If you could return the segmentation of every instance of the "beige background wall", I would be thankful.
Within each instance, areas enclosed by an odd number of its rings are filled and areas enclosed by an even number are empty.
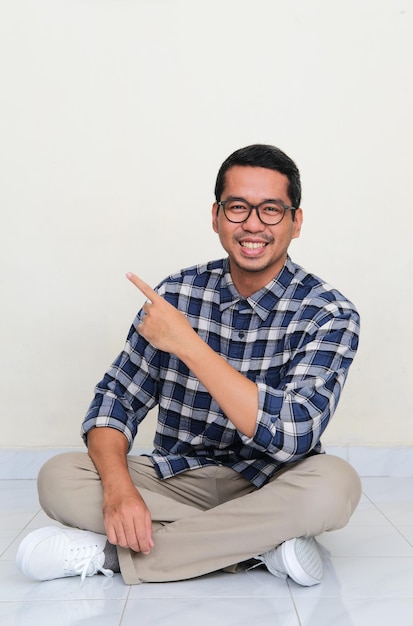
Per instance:
[[[0,119],[1,447],[79,446],[79,428],[95,383],[118,352],[142,299],[123,276],[132,269],[153,285],[178,268],[221,256],[221,248],[209,224],[215,174],[222,161],[233,149],[255,142],[275,143],[294,157],[302,172],[305,221],[302,236],[290,249],[293,259],[331,282],[356,303],[362,316],[362,342],[339,408],[324,440],[331,444],[413,445],[412,394],[412,221],[413,1],[407,0],[190,0],[0,0]],[[150,422],[138,441],[142,446],[150,442]]]

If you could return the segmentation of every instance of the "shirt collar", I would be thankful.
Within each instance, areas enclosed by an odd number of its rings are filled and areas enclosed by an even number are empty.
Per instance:
[[[280,273],[265,286],[261,289],[247,298],[243,298],[236,289],[233,283],[229,267],[229,259],[224,259],[223,270],[223,274],[220,287],[220,310],[221,312],[234,305],[242,300],[246,300],[254,311],[264,321],[270,313],[275,307],[294,277],[296,270],[295,266],[288,256],[286,262]]]

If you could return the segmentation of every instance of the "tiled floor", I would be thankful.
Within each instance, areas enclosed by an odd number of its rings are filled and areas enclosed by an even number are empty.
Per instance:
[[[15,568],[14,561],[17,545],[29,530],[51,523],[39,509],[34,480],[0,480],[0,623],[5,626],[190,626],[244,626],[390,626],[413,626],[413,478],[364,478],[363,498],[348,528],[319,537],[326,571],[323,584],[310,588],[303,588],[290,581],[285,582],[275,578],[264,569],[258,569],[242,574],[217,573],[195,580],[176,583],[154,584],[126,587],[118,574],[112,580],[101,576],[88,577],[81,588],[79,577],[36,583],[24,578]]]

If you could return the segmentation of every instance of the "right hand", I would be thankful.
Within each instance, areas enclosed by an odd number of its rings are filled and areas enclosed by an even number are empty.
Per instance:
[[[111,496],[105,495],[103,507],[104,521],[108,541],[112,544],[131,549],[147,555],[154,546],[152,535],[152,529],[151,514],[144,501],[137,490],[134,488],[125,493],[121,492]]]
[[[109,427],[93,428],[88,434],[88,448],[89,454],[101,478],[103,490],[103,510],[105,530],[109,542],[115,545],[148,554],[153,547],[151,514],[142,497],[132,481],[127,464],[127,453],[128,445],[126,437],[121,432]]]

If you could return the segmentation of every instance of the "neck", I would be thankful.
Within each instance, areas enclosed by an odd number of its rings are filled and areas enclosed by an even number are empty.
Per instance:
[[[246,298],[257,292],[265,286],[280,273],[285,263],[286,258],[284,259],[276,265],[272,265],[262,270],[257,271],[245,270],[237,266],[230,261],[230,272],[233,283],[240,295]]]
[[[249,272],[247,276],[243,275],[239,277],[238,272],[233,272],[231,269],[231,276],[233,283],[239,294],[245,298],[250,296],[258,291],[266,285],[274,277],[272,276],[267,278],[263,276],[261,272]]]

